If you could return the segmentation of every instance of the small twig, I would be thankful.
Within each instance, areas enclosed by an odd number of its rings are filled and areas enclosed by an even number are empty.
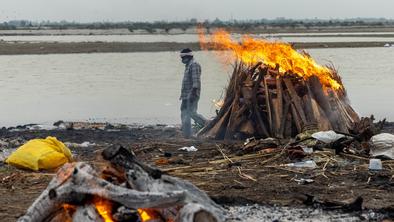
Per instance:
[[[219,145],[216,144],[217,147],[220,153],[222,154],[223,158],[231,163],[234,163],[222,150]]]
[[[234,179],[233,181],[241,185],[241,186],[245,186],[244,185],[243,183],[239,181]]]
[[[327,166],[331,159],[329,158],[326,163],[325,163],[323,167],[323,171],[325,171]]]
[[[255,182],[256,182],[258,181],[251,176],[242,172],[240,167],[236,167],[238,171],[240,177],[244,179],[249,179]],[[222,154],[223,158],[231,163],[234,163],[223,151],[220,147],[220,146],[216,144],[217,147],[220,153]]]
[[[369,158],[367,158],[363,157],[350,154],[342,153],[339,155],[343,155],[343,156],[351,158],[360,159],[365,161],[369,161]]]
[[[240,167],[237,167],[239,174],[240,177],[245,179],[249,179],[255,182],[256,182],[258,181],[251,176],[242,172]]]
[[[309,140],[314,139],[313,137],[309,137],[302,139],[289,144],[290,145],[292,146],[297,145],[302,142]]]
[[[262,165],[266,164],[279,158],[282,156],[282,152],[280,153],[279,154],[274,156],[274,157],[268,159],[260,163]]]
[[[334,130],[335,133],[347,136],[355,138],[359,138],[359,136],[357,135],[347,133],[338,131],[336,130]]]
[[[325,177],[327,179],[328,179],[328,175],[327,177],[323,171],[321,174],[321,175]]]

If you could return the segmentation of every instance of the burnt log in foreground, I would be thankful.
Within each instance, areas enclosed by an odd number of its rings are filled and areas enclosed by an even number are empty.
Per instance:
[[[101,178],[97,171],[87,164],[82,162],[67,164],[62,167],[43,192],[33,203],[25,215],[17,220],[21,222],[44,221],[92,221],[107,221],[98,211],[95,199],[99,199],[101,202],[110,203],[107,207],[117,205],[135,212],[139,209],[147,209],[154,212],[159,217],[154,221],[162,221],[197,222],[202,221],[215,222],[224,221],[225,217],[224,210],[210,199],[205,193],[187,181],[165,175],[157,174],[158,170],[136,160],[132,153],[122,147],[112,147],[104,152],[102,156],[117,165],[110,169],[119,171],[114,177],[124,175],[122,179],[127,182],[120,184],[121,180],[113,183]],[[67,214],[67,206],[71,206],[73,215]],[[111,221],[115,221],[111,212],[109,212]]]
[[[314,75],[307,77],[301,77],[291,72],[280,73],[278,65],[274,70],[260,62],[252,67],[238,61],[234,67],[233,73],[226,91],[223,104],[216,117],[197,134],[201,137],[216,139],[243,139],[252,137],[259,138],[275,137],[280,138],[290,138],[308,130],[333,130],[346,133],[359,121],[359,116],[351,107],[340,78],[335,69],[331,69],[329,78],[334,80],[342,87],[333,89],[321,83],[321,77]]]

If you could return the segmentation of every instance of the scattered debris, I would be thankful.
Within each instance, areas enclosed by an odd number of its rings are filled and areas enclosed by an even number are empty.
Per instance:
[[[313,169],[317,168],[317,163],[316,165],[315,161],[311,160],[307,160],[307,161],[298,162],[294,163],[285,164],[285,166],[299,168],[308,168]]]
[[[190,152],[195,152],[199,150],[193,146],[189,146],[191,147],[183,147],[178,149],[178,150]]]
[[[324,131],[315,133],[311,135],[314,138],[325,143],[331,143],[336,141],[340,139],[345,137],[345,135],[341,134],[337,134],[337,133],[331,130],[329,131]]]
[[[308,179],[302,178],[300,179],[293,179],[294,181],[301,185],[309,184],[314,182],[314,180],[312,179]]]
[[[312,154],[313,152],[313,148],[307,147],[302,147],[303,151],[307,154]]]
[[[297,146],[292,146],[287,148],[286,151],[288,155],[288,157],[292,160],[300,160],[307,156],[308,154],[304,151],[305,147],[299,145]]]
[[[369,170],[382,170],[383,168],[382,163],[380,159],[370,159],[369,165],[368,169],[369,167]]]
[[[84,142],[80,144],[76,143],[65,142],[64,144],[68,147],[71,148],[87,148],[92,146],[96,146],[96,144],[95,143],[91,143],[87,141]]]
[[[146,127],[125,129],[119,133],[108,130],[55,130],[47,131],[43,130],[34,132],[24,131],[13,132],[3,131],[4,138],[0,139],[5,143],[1,147],[10,147],[10,141],[21,141],[36,137],[44,137],[49,134],[77,144],[87,141],[100,145],[81,149],[72,149],[78,160],[89,162],[96,170],[98,166],[107,166],[99,156],[99,150],[115,144],[130,144],[133,151],[137,154],[138,158],[152,164],[156,163],[163,173],[192,181],[195,185],[204,190],[220,204],[233,204],[262,203],[295,206],[300,203],[295,199],[295,195],[306,191],[317,196],[320,200],[314,200],[312,207],[320,206],[326,209],[343,209],[337,205],[331,208],[327,207],[326,203],[345,202],[349,199],[354,200],[357,196],[362,196],[365,201],[363,207],[378,212],[382,209],[390,209],[392,196],[389,191],[394,184],[393,172],[394,164],[391,160],[381,160],[385,170],[375,172],[368,170],[369,156],[369,147],[364,147],[357,137],[345,136],[354,141],[350,143],[338,142],[344,146],[343,152],[336,155],[331,145],[319,141],[320,147],[300,145],[293,145],[294,139],[279,139],[250,139],[246,145],[255,143],[257,148],[249,147],[258,151],[241,154],[236,151],[244,149],[244,143],[240,141],[195,141],[194,146],[198,145],[198,152],[188,153],[177,150],[190,142],[177,137],[173,137],[165,132],[161,126]],[[37,173],[19,170],[4,165],[0,172],[0,190],[2,197],[0,204],[10,206],[10,210],[5,211],[9,218],[14,218],[22,213],[47,185],[53,174],[41,172]],[[114,218],[124,218],[136,215],[135,210],[123,208],[113,210]],[[316,168],[298,167],[291,167],[284,165],[290,163],[297,164],[311,160],[316,164]],[[278,147],[259,149],[269,143]],[[360,150],[364,149],[364,153],[354,153],[357,146]],[[138,140],[142,135],[146,136],[144,140]],[[4,192],[12,189],[12,195]],[[30,189],[28,193],[24,191]],[[374,201],[379,198],[379,202]]]
[[[5,149],[16,148],[20,146],[26,142],[26,140],[20,137],[16,137],[18,138],[2,138],[0,141],[0,150],[3,149]]]
[[[12,153],[16,151],[16,149],[11,149],[13,148],[9,149],[7,148],[5,149],[1,149],[0,152],[0,162],[4,162]]]

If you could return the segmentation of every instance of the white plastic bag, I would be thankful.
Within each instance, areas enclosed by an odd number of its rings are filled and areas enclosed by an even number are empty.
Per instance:
[[[323,131],[312,134],[311,136],[316,139],[325,143],[329,143],[334,142],[346,136],[343,136],[345,135],[335,133],[335,132],[331,130],[329,131]]]
[[[386,133],[382,133],[372,137],[370,141],[371,145],[372,145],[370,149],[370,155],[373,157],[382,156],[390,159],[394,159],[394,135],[392,134]]]
[[[177,149],[180,150],[190,152],[195,152],[199,150],[193,146],[189,146],[191,147],[184,147]]]
[[[306,160],[308,161],[305,161],[293,163],[286,164],[286,166],[290,167],[301,168],[308,168],[313,169],[317,168],[317,163],[316,165],[315,161],[311,160]]]

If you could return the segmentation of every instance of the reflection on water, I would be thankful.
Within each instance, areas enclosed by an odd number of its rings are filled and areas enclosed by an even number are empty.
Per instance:
[[[183,67],[176,52],[159,52],[155,53],[123,53],[89,54],[45,55],[32,55],[0,56],[0,125],[12,125],[35,122],[48,123],[61,119],[66,120],[91,120],[130,123],[179,123],[179,93]],[[316,49],[308,51],[321,62],[326,63],[330,60],[338,67],[343,79],[354,108],[362,115],[376,114],[378,118],[387,117],[394,121],[394,101],[390,98],[394,93],[393,81],[394,67],[392,60],[394,56],[394,48],[359,48],[355,49]],[[196,58],[201,63],[203,70],[203,86],[199,110],[206,116],[213,116],[215,109],[211,101],[219,98],[227,84],[229,69],[224,67],[208,52],[196,52]]]

